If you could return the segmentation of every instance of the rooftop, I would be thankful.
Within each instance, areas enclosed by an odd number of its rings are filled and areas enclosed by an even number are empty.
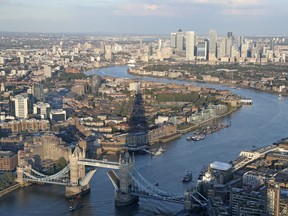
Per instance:
[[[212,163],[211,162],[210,167],[213,169],[225,171],[229,170],[232,166],[231,164],[221,162],[217,161],[216,161]]]
[[[15,155],[13,152],[9,151],[0,151],[0,158],[9,158],[13,156],[14,155]]]

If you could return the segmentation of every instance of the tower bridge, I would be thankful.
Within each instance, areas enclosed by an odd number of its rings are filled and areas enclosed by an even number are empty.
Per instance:
[[[139,197],[149,198],[158,200],[183,204],[186,210],[190,210],[193,206],[199,206],[206,207],[208,200],[195,190],[188,190],[183,194],[174,194],[166,191],[151,183],[138,172],[134,167],[135,163],[134,155],[131,157],[127,151],[122,158],[120,154],[119,162],[115,162],[100,160],[89,159],[85,158],[85,152],[78,145],[74,150],[70,152],[69,163],[67,166],[57,173],[49,176],[32,169],[31,165],[17,168],[17,182],[21,185],[26,185],[27,183],[54,184],[65,186],[65,195],[67,198],[90,191],[90,181],[97,169],[90,170],[88,173],[85,173],[85,166],[91,166],[97,168],[105,168],[112,169],[107,174],[115,189],[115,206],[123,206],[138,201]],[[118,174],[114,170],[118,170]]]

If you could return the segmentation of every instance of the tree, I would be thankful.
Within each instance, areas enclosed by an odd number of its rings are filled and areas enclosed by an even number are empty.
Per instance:
[[[55,167],[55,172],[57,172],[61,170],[65,167],[66,167],[67,162],[66,161],[64,157],[60,157],[56,162]]]
[[[5,172],[2,176],[1,178],[0,176],[0,190],[2,190],[8,187],[14,183],[15,181],[15,177],[12,172]]]

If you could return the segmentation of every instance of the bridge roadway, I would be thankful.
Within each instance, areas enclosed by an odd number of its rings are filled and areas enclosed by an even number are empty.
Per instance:
[[[81,165],[96,167],[106,168],[113,169],[119,169],[119,162],[115,162],[99,160],[91,159],[85,159],[87,158],[79,160],[78,159],[78,164]]]

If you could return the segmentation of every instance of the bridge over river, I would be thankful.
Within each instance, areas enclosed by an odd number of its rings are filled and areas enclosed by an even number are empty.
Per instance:
[[[119,162],[115,162],[100,160],[89,159],[85,158],[85,152],[80,147],[76,146],[74,150],[70,152],[70,160],[68,165],[56,174],[48,176],[41,173],[35,170],[29,164],[25,167],[17,167],[17,180],[20,185],[24,186],[28,183],[53,184],[65,186],[65,194],[68,199],[79,194],[83,194],[90,191],[90,181],[97,169],[93,169],[86,173],[85,172],[85,166],[100,168],[112,169],[107,174],[115,189],[115,202],[116,206],[125,206],[138,201],[139,197],[143,197],[162,201],[183,204],[185,209],[189,210],[196,206],[207,207],[207,199],[198,192],[196,188],[187,190],[181,194],[177,194],[168,192],[151,183],[145,178],[135,168],[135,159],[133,154],[132,158],[127,151],[122,158],[120,154]],[[118,175],[114,170],[120,170]]]

